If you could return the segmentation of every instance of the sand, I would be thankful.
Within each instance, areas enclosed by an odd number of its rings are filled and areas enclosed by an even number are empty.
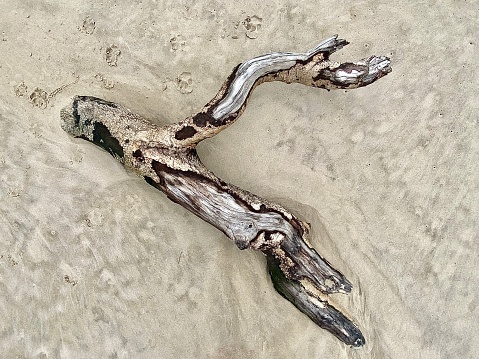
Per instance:
[[[479,190],[478,49],[478,5],[472,1],[352,1],[246,1],[241,4],[223,1],[96,1],[12,0],[0,5],[0,354],[6,358],[474,358],[479,354],[478,235]],[[109,154],[84,141],[70,137],[60,129],[59,110],[77,94],[96,96],[120,103],[160,124],[172,123],[198,111],[214,95],[235,65],[256,55],[274,51],[304,51],[336,32],[352,43],[334,56],[340,61],[357,60],[372,54],[391,56],[393,72],[371,86],[359,90],[327,92],[298,85],[263,84],[255,92],[242,119],[216,137],[201,144],[198,152],[208,167],[225,180],[285,206],[313,225],[313,245],[354,284],[352,295],[333,298],[362,328],[367,341],[363,348],[353,350],[316,326],[273,290],[261,253],[238,250],[224,235],[174,203],[116,162]]]

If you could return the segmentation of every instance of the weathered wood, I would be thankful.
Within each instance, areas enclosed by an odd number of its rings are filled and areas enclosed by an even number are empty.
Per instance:
[[[78,96],[61,112],[62,128],[73,136],[86,139],[104,148],[127,167],[135,171],[149,183],[163,192],[172,200],[219,229],[241,249],[251,248],[262,251],[267,257],[269,270],[277,291],[312,319],[315,323],[331,332],[344,342],[354,346],[364,345],[365,340],[357,326],[327,302],[325,295],[338,292],[347,293],[351,291],[351,283],[316,252],[307,239],[309,226],[282,207],[222,181],[202,164],[195,150],[197,143],[216,134],[233,123],[243,112],[248,99],[255,87],[264,82],[273,81],[294,82],[325,89],[354,88],[370,84],[390,71],[390,61],[385,57],[373,57],[353,63],[338,64],[329,60],[329,55],[347,44],[346,40],[340,40],[334,35],[306,53],[276,53],[257,57],[237,66],[218,93],[199,113],[178,123],[162,127],[155,125],[117,104],[86,96]]]

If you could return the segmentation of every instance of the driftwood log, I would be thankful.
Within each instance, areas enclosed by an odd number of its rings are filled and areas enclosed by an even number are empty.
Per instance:
[[[76,96],[71,104],[61,111],[62,128],[74,137],[80,137],[92,142],[108,151],[118,160],[141,176],[151,185],[165,193],[169,199],[182,206],[220,230],[241,249],[253,248],[262,252],[266,256],[270,275],[277,291],[321,327],[329,331],[348,345],[359,346],[365,344],[365,339],[356,325],[327,301],[327,295],[333,293],[349,293],[352,288],[351,283],[316,252],[307,238],[309,225],[297,218],[284,208],[225,182],[218,178],[201,163],[195,148],[200,141],[215,135],[235,122],[243,111],[254,88],[264,82],[277,81],[302,84],[325,89],[350,89],[368,85],[391,71],[389,58],[373,56],[353,63],[339,63],[328,60],[332,53],[349,43],[333,35],[306,53],[274,53],[256,57],[237,66],[214,98],[197,114],[177,123],[161,127],[146,120],[117,104],[89,96]]]

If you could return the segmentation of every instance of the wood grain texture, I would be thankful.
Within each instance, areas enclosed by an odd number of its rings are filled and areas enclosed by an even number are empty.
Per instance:
[[[366,342],[357,326],[329,302],[326,296],[333,293],[349,293],[353,286],[340,272],[332,267],[311,245],[308,239],[309,225],[296,217],[286,209],[223,181],[216,176],[202,164],[195,150],[196,145],[202,140],[213,136],[232,124],[241,115],[254,88],[264,82],[277,81],[302,84],[329,90],[338,88],[347,89],[367,86],[391,71],[389,58],[374,56],[355,62],[341,64],[329,60],[330,54],[346,45],[346,41],[333,36],[306,53],[275,53],[256,57],[237,66],[214,98],[197,114],[177,123],[163,127],[157,126],[117,104],[89,96],[78,96],[61,112],[62,128],[73,136],[86,139],[105,149],[123,164],[137,173],[153,186],[165,193],[169,198],[220,230],[241,249],[251,248],[262,252],[268,259],[268,268],[276,290],[321,327],[326,329],[348,345],[361,346]]]

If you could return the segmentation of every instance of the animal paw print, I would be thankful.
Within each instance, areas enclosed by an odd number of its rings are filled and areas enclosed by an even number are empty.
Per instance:
[[[14,87],[14,91],[16,96],[19,97],[21,97],[27,94],[28,88],[23,81],[22,83],[21,83]]]
[[[186,42],[183,38],[182,35],[178,35],[173,37],[169,40],[171,46],[171,50],[169,51],[175,52],[178,50],[184,51]]]
[[[262,20],[263,19],[258,16],[254,15],[253,16],[249,16],[245,19],[242,22],[242,23],[246,30],[246,36],[251,39],[256,39],[262,26]]]
[[[94,30],[95,30],[96,26],[95,20],[89,17],[86,17],[83,21],[82,26],[78,29],[82,32],[88,35],[89,35],[93,34]]]
[[[72,85],[77,83],[79,80],[79,76],[76,76],[75,80],[70,83],[62,85],[53,91],[49,93],[42,89],[37,87],[32,91],[28,97],[26,96],[28,92],[28,87],[23,81],[19,84],[14,87],[15,96],[20,97],[25,97],[34,106],[39,108],[44,109],[48,106],[48,104],[55,96],[66,88]]]
[[[189,72],[182,72],[176,79],[176,86],[180,93],[184,94],[191,93],[193,90],[192,86],[193,82],[191,73]]]
[[[118,59],[121,54],[121,51],[118,46],[114,44],[106,48],[105,55],[105,59],[108,65],[116,68]]]
[[[111,89],[113,88],[115,84],[113,81],[109,80],[102,75],[102,74],[99,73],[94,76],[94,77],[96,80],[100,82],[102,87],[106,89]]]
[[[38,88],[35,88],[33,92],[30,94],[29,99],[32,104],[37,107],[44,109],[46,108],[48,103],[49,97],[47,92],[42,89]]]

